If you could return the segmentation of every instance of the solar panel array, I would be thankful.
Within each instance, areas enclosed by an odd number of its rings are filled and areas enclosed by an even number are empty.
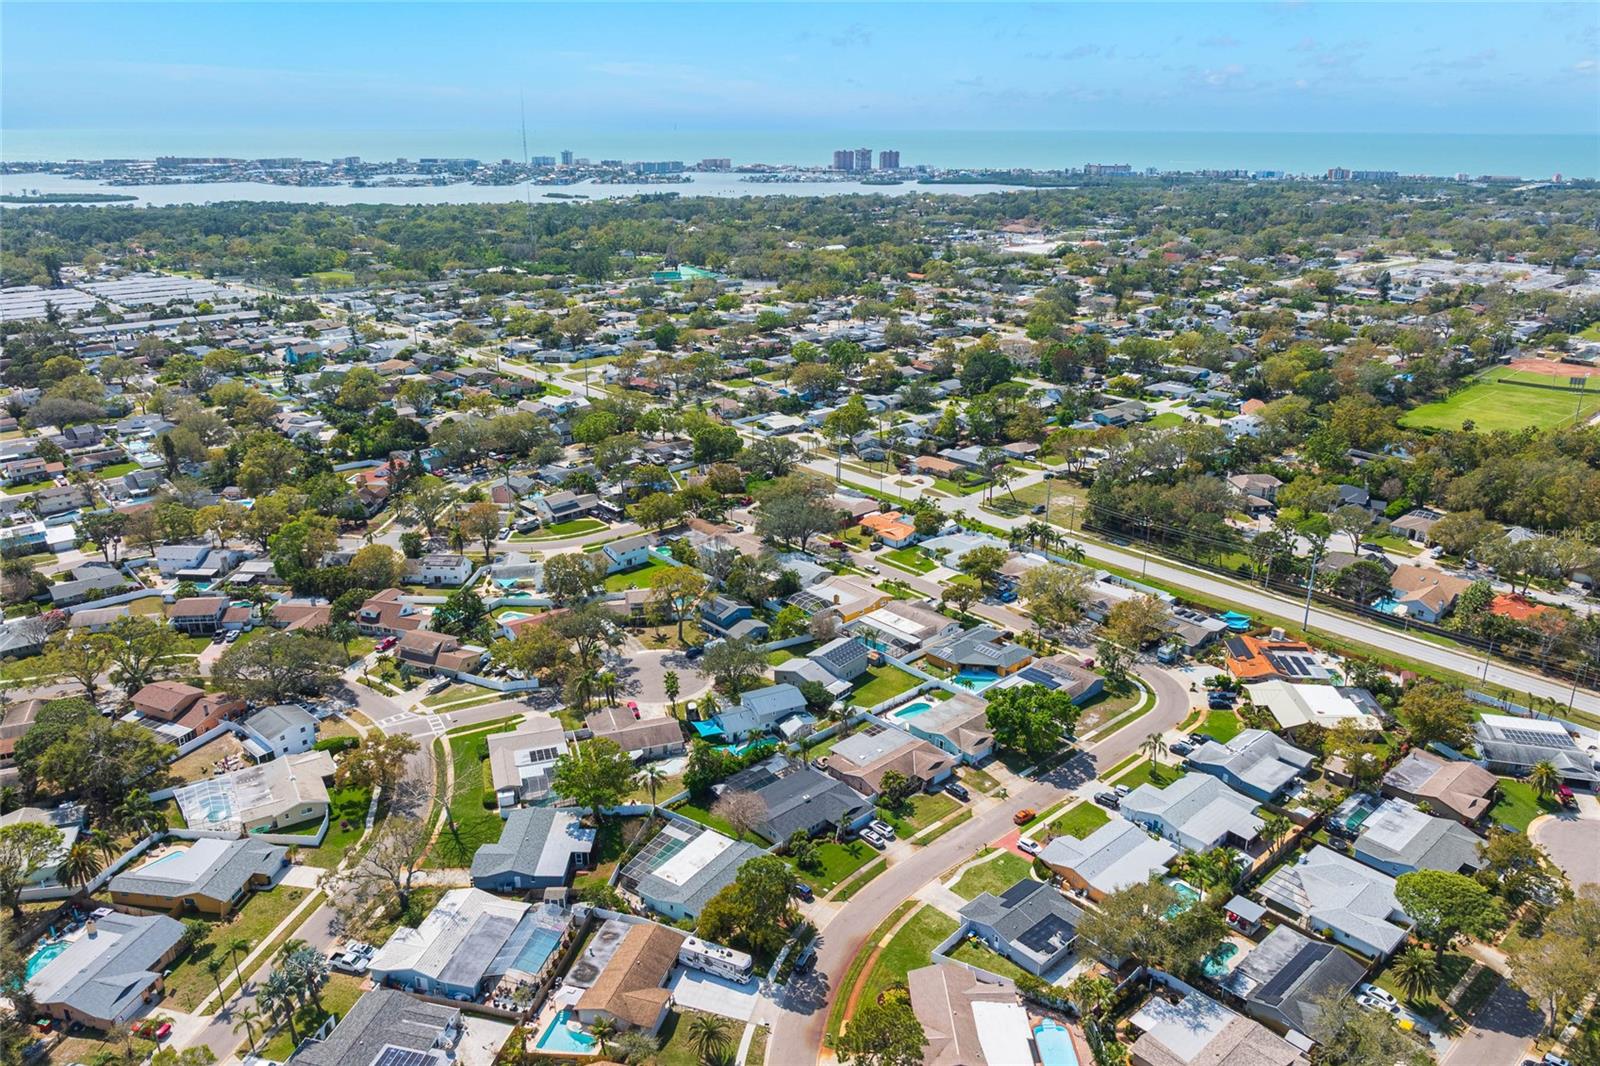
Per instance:
[[[390,1045],[385,1047],[373,1061],[372,1066],[432,1066],[438,1061],[432,1051],[419,1051]]]
[[[1059,681],[1052,675],[1045,671],[1032,667],[1028,667],[1020,671],[1020,675],[1027,680],[1051,689],[1058,689],[1060,685]]]
[[[1072,924],[1056,914],[1047,914],[1016,939],[1025,947],[1038,954],[1052,954],[1075,935],[1075,930]]]
[[[1576,749],[1577,745],[1566,732],[1545,731],[1516,728],[1501,728],[1497,730],[1504,739],[1517,743],[1541,747]]]
[[[1287,677],[1319,677],[1322,672],[1310,657],[1300,654],[1268,651],[1267,657],[1278,673]]]

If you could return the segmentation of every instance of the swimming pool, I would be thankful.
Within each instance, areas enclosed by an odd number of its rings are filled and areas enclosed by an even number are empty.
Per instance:
[[[963,669],[953,679],[956,684],[975,692],[981,691],[994,684],[999,680],[999,676],[994,672],[983,670]]]
[[[932,708],[932,704],[925,701],[918,701],[907,705],[893,712],[892,717],[896,719],[909,719],[925,713]]]
[[[1173,905],[1166,914],[1165,918],[1170,919],[1188,910],[1202,899],[1202,893],[1196,888],[1185,881],[1174,878],[1166,882],[1176,893],[1180,897],[1179,902]]]
[[[1392,597],[1386,596],[1372,603],[1373,609],[1386,614],[1398,616],[1407,612],[1404,606]]]
[[[1230,941],[1223,941],[1209,954],[1205,958],[1202,963],[1203,972],[1212,979],[1218,979],[1226,975],[1230,968],[1229,963],[1238,952],[1238,945]]]
[[[597,1042],[596,1038],[579,1029],[570,1028],[568,1023],[572,1020],[571,1011],[563,1008],[555,1017],[540,1038],[536,1046],[541,1050],[574,1054],[591,1054]]]
[[[25,968],[26,978],[30,980],[50,962],[66,950],[68,946],[67,941],[55,941],[42,944],[34,951],[27,961]]]
[[[1078,1060],[1073,1042],[1067,1029],[1056,1022],[1046,1021],[1033,1029],[1035,1043],[1041,1063],[1045,1066],[1078,1066]]]

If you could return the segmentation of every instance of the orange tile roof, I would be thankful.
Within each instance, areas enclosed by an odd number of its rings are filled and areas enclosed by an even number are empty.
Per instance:
[[[1555,610],[1550,606],[1537,603],[1520,594],[1499,594],[1491,601],[1490,610],[1493,614],[1516,621],[1525,621],[1531,618]]]

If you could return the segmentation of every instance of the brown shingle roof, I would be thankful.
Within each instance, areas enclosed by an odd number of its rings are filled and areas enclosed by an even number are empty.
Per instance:
[[[632,926],[593,986],[583,992],[576,1005],[579,1011],[602,1011],[629,1025],[653,1031],[671,995],[664,985],[676,960],[683,939],[681,935],[660,925],[649,923]]]

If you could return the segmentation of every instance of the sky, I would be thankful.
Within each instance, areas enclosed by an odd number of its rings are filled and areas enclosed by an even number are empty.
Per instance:
[[[144,133],[165,144],[180,131],[513,129],[524,98],[530,130],[626,131],[656,128],[814,134],[861,129],[1600,134],[1600,4],[1343,2],[966,4],[624,3],[91,4],[7,2],[0,6],[0,128],[10,133],[103,130]]]

